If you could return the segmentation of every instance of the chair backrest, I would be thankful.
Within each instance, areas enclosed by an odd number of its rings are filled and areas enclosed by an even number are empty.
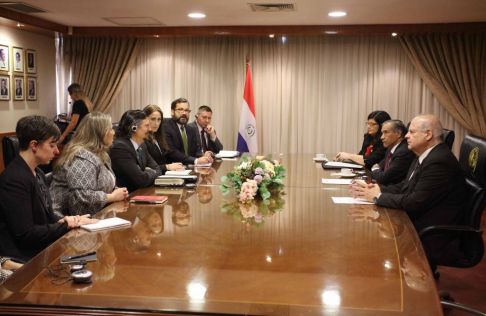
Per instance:
[[[5,136],[2,140],[2,147],[3,153],[4,167],[6,168],[9,163],[18,155],[19,151],[19,144],[18,140],[16,136]]]
[[[443,143],[447,144],[447,145],[451,150],[454,143],[455,137],[455,132],[452,130],[444,129],[443,138]]]
[[[473,135],[467,135],[461,145],[459,160],[460,166],[464,174],[468,177],[472,179],[477,182],[480,187],[485,188],[486,186],[486,139]]]

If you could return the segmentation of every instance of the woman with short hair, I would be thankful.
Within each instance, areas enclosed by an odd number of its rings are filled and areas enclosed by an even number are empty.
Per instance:
[[[115,176],[111,167],[111,162],[108,151],[112,144],[115,132],[112,127],[111,117],[100,112],[94,112],[87,115],[80,124],[77,132],[64,149],[62,154],[55,164],[53,174],[54,179],[50,189],[53,199],[53,207],[54,211],[67,215],[95,214],[99,211],[108,203],[124,200],[128,195],[126,188],[115,188]]]
[[[44,173],[37,166],[41,164],[48,164],[59,152],[57,148],[57,142],[60,136],[60,131],[52,121],[42,116],[32,115],[20,119],[17,124],[16,132],[19,143],[20,152],[0,176],[0,254],[24,261],[28,261],[71,229],[85,224],[94,223],[98,221],[90,219],[88,215],[80,216],[68,216],[62,217],[55,214],[52,208],[52,203]]]

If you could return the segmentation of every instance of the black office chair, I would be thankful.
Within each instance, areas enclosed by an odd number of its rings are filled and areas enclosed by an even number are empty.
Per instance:
[[[5,136],[2,140],[2,149],[3,153],[4,167],[6,168],[9,163],[16,157],[19,152],[19,144],[18,140],[16,136]]]
[[[484,254],[484,243],[482,237],[483,233],[480,228],[481,224],[481,218],[486,202],[486,175],[485,171],[486,165],[486,139],[472,135],[467,135],[461,146],[459,162],[462,170],[466,177],[468,192],[468,203],[467,207],[464,211],[462,225],[452,226],[437,226],[429,227],[421,231],[419,235],[422,241],[434,234],[440,234],[454,237],[453,242],[448,246],[446,255],[437,262],[437,265],[461,268],[468,268],[473,267],[479,263],[482,259]],[[455,302],[449,294],[445,292],[440,292],[442,307],[461,310],[476,315],[486,316],[486,314]]]
[[[443,138],[443,143],[447,144],[447,145],[451,150],[455,139],[455,132],[452,130],[444,129]]]

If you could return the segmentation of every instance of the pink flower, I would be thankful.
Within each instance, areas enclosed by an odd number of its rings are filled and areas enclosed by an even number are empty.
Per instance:
[[[263,180],[262,176],[260,175],[256,175],[254,178],[254,179],[257,183],[261,183]]]
[[[263,169],[259,167],[255,169],[255,174],[259,175],[263,175],[264,173]]]
[[[265,173],[264,178],[266,179],[270,179],[270,175],[267,173]]]
[[[278,161],[279,160],[273,160],[273,162],[275,166],[279,166],[280,165]]]

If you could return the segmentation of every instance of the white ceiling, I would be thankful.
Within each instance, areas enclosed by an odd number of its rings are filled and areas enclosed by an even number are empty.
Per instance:
[[[486,22],[486,0],[329,0],[293,0],[289,1],[255,0],[144,0],[16,0],[8,2],[23,2],[40,8],[49,11],[49,13],[36,13],[31,15],[67,26],[79,27],[98,26],[114,27],[115,25],[102,18],[127,17],[152,17],[169,27],[188,26],[219,26],[264,25],[345,25],[368,24],[412,24],[435,23],[474,22]],[[253,12],[247,3],[262,3],[266,4],[285,3],[293,3],[296,7],[296,12]],[[348,16],[340,18],[331,18],[326,14],[332,11],[346,11]],[[197,20],[189,18],[187,14],[193,12],[201,12],[207,14],[206,18]]]

